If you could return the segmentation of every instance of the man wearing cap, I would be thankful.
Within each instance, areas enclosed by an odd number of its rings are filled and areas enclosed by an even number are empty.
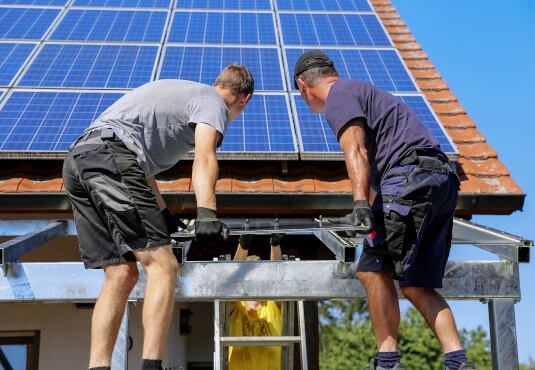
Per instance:
[[[401,362],[397,344],[400,310],[394,280],[398,280],[400,291],[421,313],[437,337],[445,353],[444,364],[446,370],[475,369],[474,364],[468,361],[462,348],[451,309],[435,288],[442,288],[442,281],[451,243],[452,221],[458,195],[459,179],[436,139],[407,105],[389,93],[365,82],[340,78],[331,59],[319,49],[303,53],[296,63],[294,73],[294,85],[314,113],[324,113],[343,151],[353,194],[354,203],[351,215],[329,221],[333,222],[366,226],[369,233],[364,239],[362,252],[356,273],[366,290],[379,356],[370,361],[370,369],[406,369]],[[354,237],[356,233],[346,232],[345,237]]]

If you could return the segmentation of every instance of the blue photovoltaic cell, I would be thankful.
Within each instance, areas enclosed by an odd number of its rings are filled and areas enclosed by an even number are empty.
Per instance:
[[[302,152],[316,152],[343,153],[330,126],[325,119],[324,114],[314,114],[303,99],[297,94],[292,94],[298,119],[298,129]],[[422,96],[396,96],[401,100],[405,102],[416,114],[425,126],[429,128],[439,142],[442,150],[446,153],[456,153],[455,149],[429,108]]]
[[[222,145],[218,151],[223,152],[277,152],[296,153],[297,149],[294,138],[292,125],[290,121],[288,105],[288,99],[286,95],[269,95],[255,94],[242,114],[229,125]]]
[[[315,11],[372,11],[367,1],[368,0],[277,0],[277,10]]]
[[[39,92],[15,91],[7,100],[0,111],[0,150],[25,151],[66,151],[74,141],[90,124],[96,118],[108,107],[124,94],[119,93],[75,92]]]
[[[321,14],[317,13],[313,14],[297,13],[279,13],[280,23],[284,45],[299,45],[344,46],[392,46],[390,41],[380,23],[377,17],[373,14]]]
[[[277,41],[272,13],[206,12],[184,12],[176,11],[174,17],[168,38],[168,42],[206,44],[219,44],[262,45],[276,45]]]
[[[333,62],[335,67],[342,78],[346,78],[359,80],[371,83],[378,87],[390,92],[415,92],[417,89],[402,61],[395,50],[351,49],[323,49]],[[295,63],[303,52],[309,50],[301,49],[292,49],[286,48],[286,56],[289,70],[293,71]],[[293,88],[293,74],[289,74],[292,88]]]
[[[78,6],[109,7],[126,8],[126,7],[137,8],[169,8],[172,0],[75,0],[73,6]]]
[[[331,128],[325,119],[325,115],[313,113],[304,100],[298,95],[292,94],[292,98],[296,109],[298,134],[300,145],[301,146],[300,151],[306,153],[322,152],[329,153],[342,153],[341,148]]]
[[[433,134],[440,144],[442,150],[447,153],[455,153],[456,151],[451,141],[447,136],[443,128],[432,113],[429,107],[422,96],[399,96],[397,97],[410,107],[424,124]]]
[[[0,43],[0,86],[8,86],[25,62],[37,44],[23,43]]]
[[[176,8],[195,9],[222,9],[267,10],[271,9],[271,0],[177,0]]]
[[[234,62],[248,67],[255,79],[255,91],[268,90],[284,90],[284,85],[280,60],[277,48],[272,48],[204,47],[200,46],[196,47],[166,46],[159,78],[160,79],[172,78],[190,80],[212,85],[223,68]]]
[[[21,79],[17,86],[36,87],[55,87],[120,88],[134,88],[152,80],[156,57],[159,47],[153,46],[74,44],[46,44]]]
[[[13,39],[36,40],[41,40],[59,13],[60,9],[28,8],[0,8],[0,38],[6,40]]]
[[[49,39],[55,40],[92,41],[108,41],[151,42],[162,42],[164,28],[169,12],[160,11],[90,10],[71,9],[67,13]]]
[[[63,6],[69,1],[67,0],[0,0],[0,4],[3,5],[25,5],[46,6]]]

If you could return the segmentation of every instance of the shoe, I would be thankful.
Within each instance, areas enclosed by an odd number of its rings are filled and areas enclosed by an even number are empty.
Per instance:
[[[460,365],[459,370],[475,370],[476,368],[474,363],[472,362],[466,362]],[[444,370],[450,370],[446,365]]]
[[[378,362],[376,358],[371,358],[369,367],[364,368],[364,370],[406,370],[405,366],[400,362],[396,363],[394,367],[387,368],[383,367],[377,365]],[[469,369],[471,368],[466,368]]]

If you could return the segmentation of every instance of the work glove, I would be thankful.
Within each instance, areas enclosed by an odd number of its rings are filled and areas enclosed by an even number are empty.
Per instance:
[[[202,207],[197,207],[197,215],[195,223],[195,240],[202,244],[218,244],[222,237],[226,241],[228,238],[228,227],[217,218],[215,210]]]
[[[240,245],[243,250],[248,250],[253,238],[254,234],[241,234],[239,238],[239,243]]]
[[[169,235],[178,231],[178,228],[185,229],[188,227],[181,221],[177,215],[170,213],[170,211],[166,208],[162,210],[161,211],[161,212],[166,224]]]
[[[272,234],[270,240],[270,245],[273,246],[280,246],[281,241],[285,236],[285,234],[283,233],[275,233],[277,234]]]
[[[353,210],[349,216],[338,218],[329,218],[328,221],[335,224],[341,224],[357,226],[365,226],[367,229],[360,231],[350,230],[338,232],[340,236],[354,238],[357,233],[367,234],[372,231],[372,228],[375,222],[374,217],[368,201],[364,200],[355,200]]]

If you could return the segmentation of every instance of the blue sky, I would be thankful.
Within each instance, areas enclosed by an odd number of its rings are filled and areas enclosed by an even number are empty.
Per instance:
[[[535,0],[498,1],[494,0],[391,0],[394,6],[416,39],[465,109],[489,143],[498,152],[498,157],[510,171],[513,179],[519,184],[526,196],[523,211],[507,216],[475,216],[472,221],[531,240],[535,240],[535,177],[534,154],[535,130]],[[526,363],[530,357],[535,359],[535,347],[533,343],[535,302],[535,262],[520,264],[522,301],[515,305],[518,344],[520,361]],[[479,302],[454,301],[450,302],[459,327],[471,329],[480,325],[488,331],[488,306]],[[477,251],[463,251],[455,250],[451,259],[474,259],[482,257]],[[535,261],[535,247],[531,259]]]

